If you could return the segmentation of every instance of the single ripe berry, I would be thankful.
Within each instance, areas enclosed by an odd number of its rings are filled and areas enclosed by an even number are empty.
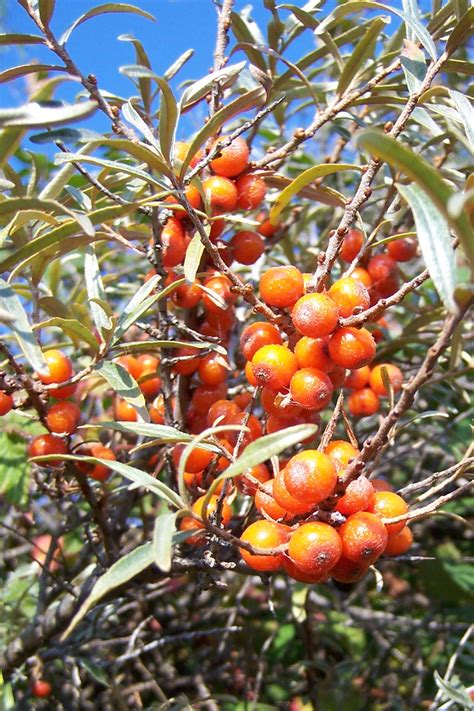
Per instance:
[[[219,176],[232,177],[239,175],[246,167],[248,163],[249,153],[249,149],[247,144],[243,138],[238,137],[233,140],[231,144],[220,149],[218,155],[211,162],[211,167],[214,173]],[[227,137],[223,136],[219,139],[222,143]]]
[[[373,256],[368,262],[367,269],[371,277],[376,284],[383,281],[397,273],[397,264],[394,259],[385,253],[384,253]]]
[[[230,416],[232,415],[241,413],[241,408],[233,401],[225,399],[222,399],[215,402],[211,405],[207,414],[207,423],[210,428],[215,423],[218,418],[224,418],[220,420],[219,424],[226,424]]]
[[[107,479],[111,470],[106,464],[100,463],[92,463],[81,461],[77,461],[76,466],[79,471],[87,475],[97,481],[103,481]],[[78,451],[80,454],[93,457],[104,460],[115,461],[116,459],[114,452],[110,448],[98,443],[88,443]]]
[[[240,209],[247,210],[253,210],[260,206],[266,194],[267,189],[264,179],[259,176],[250,174],[246,174],[237,179],[236,186],[238,193],[238,200],[237,205]]]
[[[343,327],[336,330],[331,337],[329,341],[329,354],[335,364],[344,368],[352,370],[357,369],[369,364],[375,356],[376,346],[374,339],[368,330],[364,328],[358,329],[350,327]]]
[[[385,386],[383,376],[383,369],[386,369],[386,374],[391,384],[394,393],[398,393],[401,388],[403,383],[403,375],[401,370],[396,365],[390,364],[378,364],[372,368],[369,379],[369,384],[372,390],[379,396],[387,396],[388,392]]]
[[[187,457],[185,465],[185,471],[192,473],[196,473],[204,470],[211,462],[215,458],[215,453],[198,446],[193,448]],[[177,444],[173,450],[173,460],[176,467],[179,466],[185,445]]]
[[[116,421],[135,422],[138,420],[138,414],[134,407],[128,402],[124,399],[117,397],[114,400],[114,418]]]
[[[334,440],[328,444],[324,451],[326,455],[330,458],[336,468],[338,475],[342,474],[352,459],[355,459],[360,453],[358,449],[354,447],[351,443],[343,440]]]
[[[258,487],[255,493],[255,508],[261,513],[275,521],[284,521],[289,520],[295,516],[278,504],[274,497],[273,492],[275,480],[274,479],[270,479]]]
[[[29,443],[28,452],[29,457],[42,456],[56,454],[68,454],[68,446],[61,438],[53,434],[44,434],[36,437]],[[41,464],[43,466],[58,466],[62,461],[60,457]]]
[[[336,281],[329,290],[328,295],[336,304],[339,310],[339,317],[346,318],[352,316],[356,311],[359,313],[369,308],[370,304],[370,297],[366,288],[361,281],[351,278],[344,278]]]
[[[115,362],[125,368],[132,377],[137,380],[141,373],[142,368],[138,360],[134,356],[130,355],[124,355],[117,358]]]
[[[48,698],[52,693],[52,685],[47,681],[43,679],[37,679],[32,682],[31,687],[31,692],[34,697],[39,698]]]
[[[14,403],[12,396],[3,391],[0,391],[0,416],[6,415],[13,407]]]
[[[287,526],[275,522],[264,520],[259,520],[247,527],[241,536],[241,540],[259,548],[271,550],[280,546],[287,542],[290,530]],[[241,548],[240,553],[246,564],[253,569],[262,572],[270,572],[278,570],[282,566],[283,560],[283,553],[263,554],[255,554]]]
[[[344,384],[346,388],[349,388],[354,390],[358,390],[365,387],[368,384],[371,370],[369,366],[363,366],[363,367],[352,371],[346,378]]]
[[[410,549],[413,543],[413,534],[408,526],[405,526],[399,533],[388,536],[388,541],[384,553],[385,555],[394,556],[402,555]]]
[[[261,235],[267,238],[272,236],[282,227],[281,223],[272,224],[269,219],[264,212],[263,212],[258,215],[257,219],[260,220],[260,224],[257,230]]]
[[[250,430],[241,437],[241,431],[231,430],[225,434],[225,439],[234,447],[241,438],[241,450],[249,444],[262,436],[262,428],[260,422],[255,416],[251,415],[247,418],[246,413],[243,412],[232,415],[230,415],[226,424],[233,425],[238,425],[245,426]]]
[[[191,400],[191,404],[197,413],[206,416],[212,404],[217,401],[226,398],[227,394],[227,381],[216,385],[201,385],[195,388]]]
[[[259,385],[278,391],[288,387],[291,379],[297,369],[297,361],[295,355],[284,345],[273,344],[264,346],[257,351],[252,359],[252,371]]]
[[[365,417],[373,415],[378,412],[380,405],[380,401],[378,395],[369,387],[365,387],[351,393],[348,398],[347,403],[349,412],[355,417]]]
[[[351,278],[360,282],[369,290],[373,285],[373,280],[368,271],[361,267],[356,267],[351,274]]]
[[[61,383],[71,378],[73,374],[73,370],[71,361],[65,354],[58,350],[54,349],[48,351],[43,355],[46,362],[49,374],[45,375],[40,374],[39,377],[42,383],[45,384]]]
[[[183,162],[187,156],[190,147],[189,143],[180,141],[176,141],[174,145],[174,159]],[[195,167],[200,160],[204,157],[204,153],[202,150],[198,150],[191,160],[190,165],[191,168]]]
[[[335,581],[346,584],[350,584],[359,581],[367,574],[369,566],[363,563],[350,560],[343,555],[342,555],[335,566],[331,569],[330,574]]]
[[[242,231],[235,234],[230,241],[230,245],[234,259],[240,264],[249,265],[254,264],[264,252],[265,247],[263,239],[258,233],[250,231]]]
[[[373,504],[370,510],[381,519],[396,518],[394,517],[402,516],[408,512],[408,506],[401,496],[392,492],[382,491],[375,493]],[[386,524],[387,534],[392,535],[397,534],[403,529],[406,524],[406,519],[396,523]]]
[[[305,336],[313,338],[318,338],[330,335],[337,326],[339,315],[338,308],[334,301],[326,294],[315,293],[311,293],[303,296],[297,301],[292,310],[291,316],[294,325],[297,330]]]
[[[303,335],[297,342],[294,349],[294,353],[297,359],[299,368],[315,368],[329,373],[333,368],[334,364],[329,356],[328,343],[328,338],[311,338]]]
[[[314,368],[303,368],[296,371],[291,379],[289,387],[291,397],[293,401],[302,407],[316,411],[320,410],[327,406],[331,400],[333,392],[333,385],[328,375],[322,371]]]
[[[368,566],[372,564],[384,551],[387,543],[388,537],[387,531],[379,517],[372,513],[364,512],[357,512],[349,517],[339,530],[339,534],[342,541],[342,552],[345,557],[355,562],[364,564]]]
[[[261,404],[266,413],[291,422],[302,413],[302,408],[291,401],[291,398],[280,393],[275,393],[275,391],[267,388],[263,388],[261,394]]]
[[[292,306],[301,297],[304,292],[304,282],[302,273],[295,266],[281,266],[271,268],[262,275],[260,279],[260,293],[263,300],[267,305],[280,308],[284,308]]]
[[[266,465],[262,463],[249,468],[243,474],[236,478],[235,482],[238,489],[245,494],[254,497],[258,489],[259,484],[262,484],[271,479],[271,475]]]
[[[213,386],[224,382],[228,378],[230,369],[228,360],[223,355],[216,353],[212,353],[201,360],[198,370],[198,374],[201,380],[204,384]]]
[[[336,510],[345,516],[349,516],[360,511],[371,511],[375,500],[375,491],[371,482],[365,477],[362,476],[349,483],[344,494],[337,503]]]
[[[166,268],[170,268],[182,263],[186,252],[185,234],[181,221],[175,217],[169,217],[161,233],[162,255],[163,264]]]
[[[294,497],[309,504],[318,504],[333,493],[337,480],[337,471],[329,456],[316,450],[307,450],[297,454],[290,459],[285,469],[284,479],[287,490]]]
[[[208,178],[203,182],[203,190],[208,197],[209,203],[213,212],[219,214],[233,211],[237,204],[238,194],[235,184],[227,178],[216,175]]]
[[[352,262],[359,252],[363,244],[363,233],[354,228],[349,230],[342,243],[340,254],[341,259],[346,262]]]
[[[223,275],[211,277],[205,280],[204,285],[205,290],[202,296],[203,306],[208,314],[217,314],[228,309],[232,305],[237,301],[237,294],[231,291],[232,284],[229,279]]]
[[[208,520],[212,522],[219,505],[219,497],[216,495],[211,496],[204,513],[204,508],[205,494],[196,500],[192,506],[192,512],[197,516],[202,518],[206,512]],[[204,523],[191,517],[185,517],[181,519],[180,526],[180,531],[201,531],[205,529]],[[232,516],[232,510],[225,499],[220,508],[220,522],[223,527],[227,526]],[[201,536],[191,536],[186,539],[187,543],[193,545],[199,545],[205,541]]]
[[[191,375],[197,370],[200,364],[202,356],[197,348],[190,346],[184,346],[174,350],[174,356],[176,360],[173,366],[173,371],[180,375]]]
[[[171,298],[173,302],[177,307],[185,309],[192,309],[197,306],[200,301],[203,294],[199,280],[195,280],[194,282],[183,284],[175,289],[171,294]]]
[[[314,505],[302,501],[297,499],[288,492],[284,478],[284,468],[278,472],[273,481],[273,496],[277,504],[282,507],[286,511],[295,515],[300,515],[309,514],[314,509]]]
[[[49,432],[60,435],[69,435],[76,431],[81,416],[81,412],[79,407],[76,403],[65,401],[51,405],[48,409],[46,417],[46,422]]]
[[[298,568],[312,575],[323,576],[336,565],[342,553],[342,543],[339,535],[335,529],[326,523],[320,522],[310,522],[299,526],[293,533],[290,538],[288,552],[288,556]]]
[[[157,396],[161,389],[161,379],[158,375],[159,359],[153,355],[147,354],[142,354],[137,359],[140,368],[139,387],[142,392],[147,398],[151,399]]]
[[[241,334],[239,343],[240,349],[246,360],[251,361],[256,352],[263,346],[275,344],[282,345],[282,339],[279,330],[273,325],[263,321],[250,324],[244,328]]]
[[[416,240],[408,238],[401,238],[388,243],[387,248],[389,256],[397,262],[405,262],[409,261],[416,256],[417,248]]]

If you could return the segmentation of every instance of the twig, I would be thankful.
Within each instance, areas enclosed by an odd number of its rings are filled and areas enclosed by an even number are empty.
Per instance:
[[[215,72],[223,68],[227,62],[225,51],[229,41],[228,32],[230,28],[230,17],[232,10],[234,0],[224,0],[222,6],[222,10],[217,10],[218,14],[217,36],[214,57],[214,62],[213,71]],[[222,90],[218,82],[215,82],[212,87],[210,103],[210,112],[211,116],[219,110],[222,94]]]

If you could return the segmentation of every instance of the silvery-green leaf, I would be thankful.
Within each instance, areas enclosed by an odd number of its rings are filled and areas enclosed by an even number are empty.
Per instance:
[[[14,318],[7,324],[8,328],[12,331],[25,357],[33,369],[40,374],[46,374],[49,372],[40,347],[29,323],[28,318],[19,298],[7,282],[0,277],[0,308]]]

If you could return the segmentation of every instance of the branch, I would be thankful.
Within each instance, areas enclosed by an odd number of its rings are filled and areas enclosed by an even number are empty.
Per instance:
[[[230,17],[234,0],[224,0],[221,11],[218,10],[218,20],[216,44],[214,55],[214,60],[213,73],[223,68],[227,62],[225,51],[229,42],[228,33],[230,26]],[[222,95],[222,90],[218,82],[215,82],[212,87],[210,105],[210,112],[211,116],[216,113],[220,106]]]

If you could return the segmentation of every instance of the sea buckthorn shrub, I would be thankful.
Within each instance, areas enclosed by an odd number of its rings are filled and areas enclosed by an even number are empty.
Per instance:
[[[76,19],[74,3],[46,0],[11,0],[0,34],[4,107],[0,111],[0,496],[2,554],[0,558],[1,708],[10,709],[322,709],[469,708],[470,607],[472,591],[469,514],[472,471],[472,246],[472,9],[468,2],[328,3],[223,2],[174,3],[88,3]],[[87,39],[100,31],[100,47]]]

